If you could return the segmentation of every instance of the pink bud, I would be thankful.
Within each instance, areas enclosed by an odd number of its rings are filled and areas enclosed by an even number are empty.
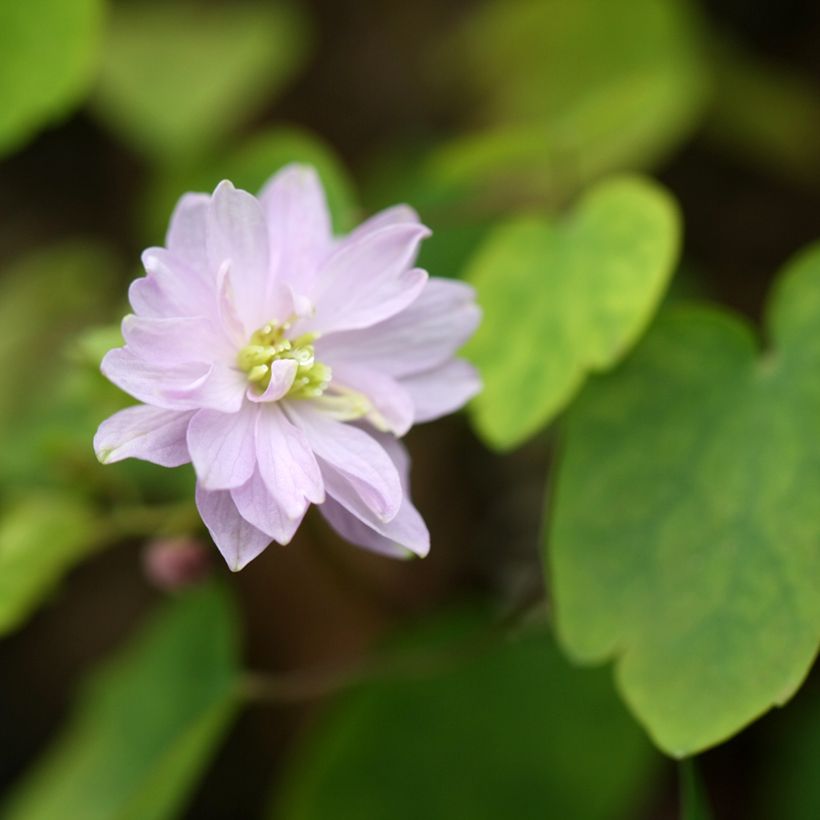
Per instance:
[[[150,541],[146,546],[143,553],[143,565],[146,576],[158,588],[168,591],[176,590],[193,585],[205,579],[211,572],[211,559],[210,552],[202,542],[192,537],[180,537],[178,538],[161,538]]]

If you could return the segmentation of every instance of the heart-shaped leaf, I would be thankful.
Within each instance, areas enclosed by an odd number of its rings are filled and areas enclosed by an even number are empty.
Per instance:
[[[483,322],[466,351],[480,369],[485,388],[472,404],[476,427],[489,444],[502,449],[513,447],[532,435],[566,405],[579,388],[588,372],[607,369],[622,357],[639,336],[656,309],[677,260],[680,228],[676,206],[664,190],[644,179],[625,177],[602,182],[583,198],[568,219],[557,222],[544,217],[522,217],[494,231],[472,259],[466,277],[476,286],[484,314]]]
[[[81,101],[93,78],[97,60],[104,8],[102,0],[25,0],[25,2],[0,2],[0,114],[0,155],[15,148],[45,124],[63,115]]]
[[[617,678],[625,699],[662,748],[673,755],[689,754],[724,740],[771,707],[789,699],[802,682],[817,652],[820,630],[820,246],[801,254],[785,271],[769,307],[767,326],[772,348],[762,353],[749,326],[717,308],[671,308],[622,368],[592,384],[569,414],[564,451],[559,470],[550,532],[552,580],[560,638],[574,658],[589,662],[617,658]]]

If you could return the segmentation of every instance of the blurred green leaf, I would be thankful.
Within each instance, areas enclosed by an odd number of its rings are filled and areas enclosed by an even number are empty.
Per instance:
[[[106,248],[88,243],[72,242],[30,254],[9,268],[0,279],[0,369],[0,440],[16,433],[8,427],[14,418],[38,403],[47,402],[53,389],[52,378],[65,367],[65,346],[69,337],[85,324],[107,319],[120,265]]]
[[[682,761],[679,765],[679,770],[681,798],[681,820],[712,820],[712,813],[704,786],[694,761],[690,758]]]
[[[572,669],[562,660],[544,628],[531,628],[516,638],[485,647],[481,653],[462,658],[452,647],[456,641],[473,633],[484,621],[462,618],[444,620],[420,632],[411,643],[414,653],[436,650],[442,667],[405,678],[369,683],[343,699],[325,720],[313,729],[295,760],[273,816],[286,820],[398,820],[424,818],[487,818],[602,820],[628,816],[645,795],[655,762],[649,743],[618,703],[609,681],[598,673]]]
[[[163,174],[149,192],[145,202],[144,219],[151,241],[161,241],[176,200],[187,191],[211,192],[222,179],[229,179],[237,186],[256,194],[274,173],[292,161],[315,166],[325,188],[335,230],[340,233],[350,230],[355,224],[357,216],[356,198],[349,174],[329,147],[319,139],[305,131],[293,128],[279,128],[258,134],[231,152],[223,152],[196,167]]]
[[[123,3],[113,6],[95,109],[99,117],[136,149],[158,160],[190,160],[218,146],[279,92],[304,62],[310,41],[308,22],[300,5],[283,2],[239,2],[220,4],[151,1]]]
[[[50,592],[68,569],[96,546],[97,528],[93,513],[83,501],[67,494],[49,493],[28,494],[4,510],[0,523],[0,636],[17,627]]]
[[[752,57],[733,45],[725,44],[718,50],[715,61],[716,68],[715,99],[706,122],[706,136],[714,143],[730,151],[733,157],[745,157],[756,165],[784,175],[791,183],[820,188],[820,91],[808,79]]]
[[[92,81],[97,62],[103,18],[103,0],[26,0],[22,2],[7,1],[0,4],[0,98],[2,105],[0,112],[0,155],[15,149],[45,125],[63,116],[81,102]]]
[[[10,798],[0,816],[5,820],[54,820],[58,818],[81,818],[85,820],[159,820],[176,817],[227,728],[237,708],[238,653],[236,615],[223,591],[211,585],[188,593],[166,606],[119,657],[96,674],[84,690],[71,719],[58,740]]]
[[[619,178],[602,183],[586,195],[569,218],[560,222],[537,216],[519,218],[495,230],[469,263],[466,276],[476,287],[485,318],[465,353],[480,367],[485,389],[472,403],[473,417],[478,430],[488,443],[501,449],[513,447],[532,435],[564,407],[581,386],[588,372],[607,369],[622,357],[640,335],[660,301],[676,261],[680,234],[676,206],[662,188],[640,178]]]
[[[613,170],[651,168],[681,142],[696,126],[707,102],[709,79],[701,48],[700,20],[687,0],[631,0],[619,3],[602,0],[532,2],[528,0],[498,0],[482,4],[452,41],[445,41],[437,72],[468,89],[467,98],[477,113],[478,128],[435,151],[417,174],[445,202],[456,200],[473,209],[477,200],[501,213],[510,200],[519,205],[532,201],[561,201],[592,180]]]
[[[786,702],[801,684],[816,655],[820,633],[820,518],[817,507],[820,489],[820,246],[813,246],[785,268],[769,306],[767,328],[772,347],[761,355],[752,330],[734,315],[711,308],[670,308],[622,368],[593,382],[569,413],[552,512],[549,557],[559,637],[572,656],[586,663],[613,658],[622,695],[662,749],[676,756],[689,755],[726,739],[773,706]]]

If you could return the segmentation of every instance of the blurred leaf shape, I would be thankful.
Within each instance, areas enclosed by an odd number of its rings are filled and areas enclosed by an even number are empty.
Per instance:
[[[595,672],[573,669],[562,659],[544,627],[528,628],[521,635],[491,643],[476,653],[475,629],[490,627],[483,619],[462,615],[441,619],[416,633],[411,645],[419,656],[436,648],[442,666],[400,679],[375,680],[346,696],[312,731],[295,758],[273,815],[281,820],[366,820],[468,817],[474,820],[568,818],[575,820],[612,820],[630,815],[644,797],[657,763],[647,740],[620,705],[608,679]],[[453,646],[460,638],[474,653],[455,654]],[[472,633],[472,645],[463,637]]]
[[[280,92],[303,64],[308,52],[310,36],[308,21],[300,5],[283,2],[239,2],[215,4],[134,0],[113,5],[100,80],[94,103],[96,114],[133,148],[159,161],[188,161],[216,147]]]
[[[679,770],[681,801],[681,820],[713,820],[713,814],[709,806],[709,802],[703,782],[693,759],[689,758],[679,763]]]
[[[67,569],[97,546],[97,528],[93,512],[83,499],[66,494],[40,492],[31,494],[6,506],[0,519],[0,636],[18,627],[53,589]]]
[[[236,613],[222,590],[212,584],[187,593],[166,605],[115,659],[96,673],[85,687],[66,728],[49,751],[11,795],[0,815],[5,820],[53,820],[57,818],[162,820],[176,817],[229,725],[238,705],[238,629]]]
[[[48,402],[52,387],[51,379],[65,368],[65,346],[70,336],[88,323],[107,319],[120,266],[107,248],[89,242],[73,241],[29,254],[10,266],[0,278],[0,365],[0,441],[14,435],[13,421],[39,403]]]
[[[81,103],[93,79],[98,62],[104,10],[103,0],[26,0],[22,3],[8,0],[0,5],[0,156],[18,148],[44,126],[64,116]]]
[[[471,203],[480,192],[499,203],[499,211],[513,195],[519,204],[534,199],[561,200],[603,174],[616,170],[651,168],[686,138],[698,123],[708,99],[709,77],[701,46],[701,23],[692,4],[684,0],[631,0],[614,4],[608,0],[496,0],[484,3],[442,51],[439,72],[445,64],[461,87],[467,87],[479,128],[434,152],[421,172],[439,187],[441,197]]]
[[[806,78],[746,54],[735,45],[724,43],[715,55],[715,97],[706,122],[706,135],[713,143],[770,171],[781,174],[791,183],[816,189],[820,187],[820,90]]]
[[[648,323],[662,297],[677,260],[680,230],[677,207],[667,192],[650,181],[635,177],[620,177],[605,181],[587,192],[567,219],[559,221],[539,216],[521,216],[495,229],[468,264],[466,277],[476,288],[484,313],[482,324],[464,352],[480,369],[485,388],[471,404],[473,420],[484,441],[502,450],[521,444],[563,409],[576,393],[589,372],[608,369],[628,351]]]
[[[164,235],[173,208],[178,198],[187,191],[212,192],[221,180],[228,179],[238,186],[256,195],[268,179],[282,167],[294,161],[315,166],[324,186],[335,232],[346,232],[354,226],[357,218],[356,198],[352,181],[347,171],[329,146],[308,132],[295,128],[277,128],[259,133],[231,151],[224,152],[203,161],[195,167],[167,171],[159,176],[146,197],[144,220],[151,241],[158,242]]]
[[[801,684],[816,654],[820,637],[820,514],[820,246],[812,246],[789,264],[779,278],[767,311],[767,332],[772,348],[762,352],[751,328],[738,317],[713,307],[671,307],[620,369],[591,383],[569,414],[552,509],[548,555],[559,638],[573,658],[589,664],[615,658],[617,681],[626,701],[662,749],[676,757],[691,754],[725,740],[773,706],[786,702]]]

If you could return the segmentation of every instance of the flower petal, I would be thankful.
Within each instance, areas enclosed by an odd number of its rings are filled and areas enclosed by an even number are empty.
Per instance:
[[[277,255],[276,276],[278,282],[292,287],[297,293],[310,295],[314,293],[317,267],[332,250],[333,239],[330,215],[322,185],[317,173],[312,167],[294,163],[283,168],[266,184],[259,196],[266,216],[272,251]]]
[[[136,314],[143,316],[169,317],[182,316],[214,316],[216,307],[216,280],[209,269],[192,268],[190,263],[163,248],[150,248],[142,253],[142,262],[148,276],[139,278],[132,283],[129,290],[129,299]]]
[[[431,277],[415,301],[402,311],[386,320],[368,328],[331,334],[318,340],[316,344],[317,357],[334,368],[341,362],[359,363],[398,377],[435,368],[450,359],[469,338],[480,322],[481,312],[475,302],[475,289],[464,283]]]
[[[411,553],[423,557],[428,554],[430,546],[429,532],[421,516],[409,497],[409,460],[406,450],[398,440],[386,435],[377,435],[377,439],[393,461],[400,475],[405,494],[400,509],[394,518],[386,523],[376,518],[357,496],[350,493],[346,485],[326,467],[324,472],[329,499],[319,508],[324,517],[341,536],[352,543],[391,557],[407,558]]]
[[[481,380],[475,368],[464,360],[455,359],[440,367],[402,379],[401,384],[411,395],[415,409],[414,424],[433,420],[456,411],[481,390]]]
[[[347,363],[332,365],[333,377],[334,382],[362,393],[369,400],[373,407],[373,412],[366,417],[377,429],[391,432],[398,436],[404,435],[410,428],[414,419],[414,406],[412,398],[406,389],[396,380],[390,376],[371,367]]]
[[[246,406],[236,413],[222,413],[211,410],[201,410],[194,415],[188,427],[187,436],[188,449],[199,481],[206,490],[232,489],[245,483],[253,473],[256,461],[254,439],[256,407]]]
[[[300,332],[315,330],[324,333],[368,327],[397,313],[417,298],[428,278],[425,271],[410,268],[417,254],[419,244],[430,232],[425,226],[413,223],[400,223],[370,231],[352,239],[343,240],[319,270],[315,301],[316,315],[299,323]]]
[[[210,197],[203,193],[187,193],[180,198],[172,214],[166,238],[166,246],[175,256],[187,263],[192,270],[204,273],[209,271],[207,252],[207,222]]]
[[[287,401],[286,412],[291,419],[304,433],[310,446],[320,462],[320,467],[329,466],[341,477],[352,493],[358,496],[377,518],[386,522],[394,517],[400,508],[403,494],[398,473],[395,466],[381,445],[367,432],[333,418],[312,406],[312,401]]]
[[[235,572],[240,570],[261,553],[271,542],[271,537],[242,518],[229,491],[207,491],[198,482],[196,490],[196,503],[201,516],[215,543],[231,570]]]
[[[101,463],[112,463],[128,458],[135,458],[147,461],[166,467],[177,467],[190,461],[186,439],[186,431],[194,412],[178,412],[145,405],[125,408],[101,423],[94,438],[94,450]]]
[[[373,215],[362,223],[347,236],[347,240],[357,239],[366,234],[387,226],[406,223],[415,224],[421,224],[418,214],[411,206],[400,204],[383,210]]]
[[[181,364],[187,362],[212,362],[216,359],[231,361],[235,355],[231,345],[212,320],[202,317],[182,317],[172,318],[140,317],[132,314],[125,317],[122,323],[122,333],[128,349],[141,359],[170,364]]]
[[[242,487],[231,490],[231,496],[239,512],[247,521],[282,545],[288,544],[292,539],[305,514],[306,506],[294,517],[289,516],[275,495],[271,493],[257,470]]]
[[[215,190],[208,210],[207,251],[211,267],[217,271],[227,259],[231,261],[233,297],[239,316],[249,334],[271,318],[268,314],[270,306],[266,298],[270,279],[270,258],[267,228],[261,205],[253,196],[245,191],[237,189],[228,181],[222,181]]]
[[[319,467],[306,435],[288,419],[278,405],[265,405],[258,414],[256,424],[256,447],[259,471],[271,494],[289,517],[294,518],[303,513],[309,503],[322,503],[326,497]]]
[[[247,388],[247,399],[257,403],[277,401],[285,396],[292,386],[299,364],[293,359],[273,360],[270,366],[270,383],[263,393],[257,393],[252,386]]]

